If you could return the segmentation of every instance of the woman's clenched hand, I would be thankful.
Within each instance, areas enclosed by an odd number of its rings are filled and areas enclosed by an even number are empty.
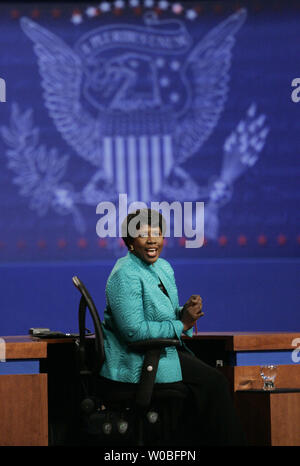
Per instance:
[[[204,315],[202,311],[202,298],[198,295],[192,295],[185,304],[182,310],[182,314],[181,321],[183,322],[184,328],[183,330],[185,331],[191,328],[200,317]]]

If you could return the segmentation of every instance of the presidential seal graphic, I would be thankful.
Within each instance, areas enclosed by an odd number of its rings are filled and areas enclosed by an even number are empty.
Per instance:
[[[265,115],[257,113],[257,103],[250,102],[243,119],[237,120],[235,126],[231,128],[223,143],[223,154],[219,154],[221,170],[210,178],[204,186],[200,186],[183,164],[192,157],[202,158],[202,145],[211,138],[225,108],[230,87],[231,62],[237,37],[247,18],[247,10],[240,9],[217,23],[207,32],[201,35],[201,18],[196,38],[186,20],[175,18],[161,19],[152,11],[146,11],[135,22],[115,21],[110,24],[106,21],[82,34],[73,44],[68,43],[53,32],[27,17],[20,18],[20,28],[34,50],[45,106],[54,126],[69,148],[68,154],[60,153],[57,147],[46,147],[41,139],[33,108],[21,109],[17,103],[12,104],[10,125],[1,128],[2,136],[8,147],[6,154],[8,166],[14,174],[13,181],[18,187],[20,195],[29,199],[29,207],[42,217],[51,208],[58,215],[72,215],[76,230],[83,233],[86,229],[85,206],[95,206],[102,201],[116,202],[120,193],[127,193],[128,202],[139,201],[205,201],[205,236],[213,240],[217,238],[219,227],[219,213],[232,198],[235,181],[256,163],[263,148],[269,130],[265,123]],[[86,181],[80,190],[74,188],[68,176],[68,166],[71,156],[80,157],[83,171],[88,167]]]

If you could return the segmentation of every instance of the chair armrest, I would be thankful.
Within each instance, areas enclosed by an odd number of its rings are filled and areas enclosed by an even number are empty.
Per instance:
[[[159,338],[157,339],[149,339],[136,341],[128,343],[128,347],[133,350],[139,352],[145,352],[151,350],[158,349],[162,349],[169,346],[177,346],[175,347],[181,346],[181,345],[180,341],[176,339]]]
[[[157,338],[159,339],[147,339],[128,343],[128,347],[134,351],[145,353],[139,384],[136,396],[136,404],[139,409],[145,412],[149,406],[151,401],[155,379],[161,353],[164,348],[170,346],[180,346],[181,344],[179,340],[175,339]]]

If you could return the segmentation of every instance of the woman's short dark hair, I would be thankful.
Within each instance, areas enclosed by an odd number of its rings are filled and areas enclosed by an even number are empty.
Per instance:
[[[149,208],[145,209],[138,209],[133,213],[129,213],[122,223],[122,238],[128,248],[132,243],[134,239],[134,236],[131,236],[129,226],[131,221],[138,216],[139,219],[135,227],[138,231],[143,225],[148,225],[153,228],[154,227],[159,227],[162,234],[164,236],[166,229],[166,221],[161,213],[152,209]]]

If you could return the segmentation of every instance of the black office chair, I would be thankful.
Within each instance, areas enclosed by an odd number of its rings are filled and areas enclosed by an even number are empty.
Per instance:
[[[129,384],[111,381],[100,377],[100,370],[105,359],[104,341],[101,323],[96,307],[88,291],[77,276],[72,278],[74,284],[81,294],[78,317],[79,321],[79,338],[77,342],[79,370],[81,387],[80,400],[80,423],[84,441],[90,444],[105,442],[105,444],[133,444],[142,445],[147,444],[170,445],[175,441],[177,429],[184,401],[188,395],[188,390],[182,382],[177,382],[169,384],[154,384],[161,351],[168,346],[180,346],[179,340],[173,339],[152,339],[127,343],[132,351],[143,352],[145,355],[139,384]],[[93,322],[95,333],[93,337],[86,333],[85,323],[86,319],[86,308],[89,309]]]

